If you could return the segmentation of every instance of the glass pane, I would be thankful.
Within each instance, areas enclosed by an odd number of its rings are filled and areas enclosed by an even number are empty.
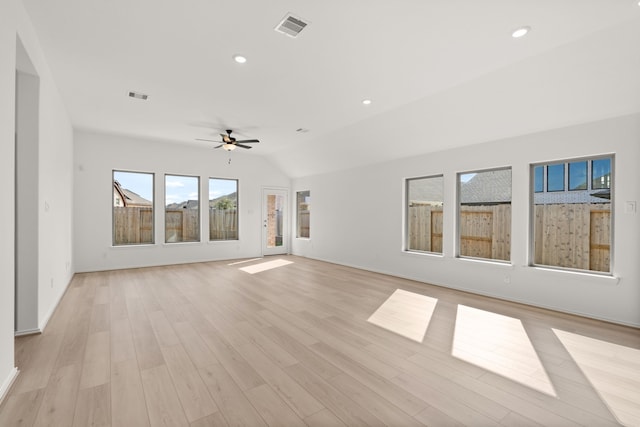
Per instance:
[[[503,169],[479,172],[472,174],[459,174],[458,184],[459,192],[459,256],[500,260],[510,260],[511,209],[512,184],[511,175],[511,168]]]
[[[238,211],[237,207],[238,199],[238,181],[233,179],[227,179],[209,178],[209,240],[238,240]]]
[[[569,163],[569,190],[587,190],[587,164],[586,160],[581,162],[577,162]]]
[[[538,166],[534,167],[534,192],[543,192],[544,190],[544,166]]]
[[[267,194],[267,248],[279,247],[283,245],[283,212],[284,196],[272,194]]]
[[[296,237],[301,238],[310,238],[310,191],[302,191],[297,193],[297,232]]]
[[[567,162],[569,173],[569,191],[558,191],[554,193],[540,193],[534,194],[532,226],[533,254],[533,264],[582,270],[606,272],[610,272],[610,251],[612,222],[610,192],[608,188],[594,191],[587,189],[587,167],[590,162],[593,166],[593,181],[610,185],[611,158],[602,160]],[[547,166],[550,168],[560,166],[556,164]]]
[[[113,245],[154,244],[153,219],[153,187],[154,175],[150,173],[145,173],[118,171],[113,171]]]
[[[442,176],[410,179],[407,180],[407,234],[406,239],[408,251],[424,251],[438,253],[442,253],[443,223],[443,185],[444,181]]]
[[[547,165],[547,191],[551,192],[558,191],[564,191],[564,164],[557,164],[553,165]]]
[[[592,161],[592,189],[609,189],[611,184],[611,159],[599,159]]]
[[[165,243],[190,242],[196,242],[200,240],[199,210],[200,205],[199,200],[199,177],[171,175],[165,175]]]

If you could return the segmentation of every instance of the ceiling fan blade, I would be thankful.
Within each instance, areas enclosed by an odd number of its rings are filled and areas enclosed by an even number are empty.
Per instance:
[[[196,138],[197,141],[214,142],[219,143],[220,141],[215,140],[205,139]]]
[[[237,143],[259,143],[259,140],[255,139],[251,139],[249,140],[239,140],[235,142]]]
[[[251,149],[252,147],[250,146],[241,144],[236,142],[234,145],[237,147],[239,147],[247,149]]]
[[[220,148],[225,144],[221,144],[215,147],[212,147],[215,149]]]

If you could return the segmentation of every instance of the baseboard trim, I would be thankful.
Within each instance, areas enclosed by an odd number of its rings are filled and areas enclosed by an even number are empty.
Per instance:
[[[11,387],[14,383],[19,373],[18,367],[14,367],[7,378],[2,384],[0,387],[0,406],[8,393]]]
[[[353,264],[336,261],[317,257],[303,256],[303,257],[324,262],[390,276],[409,280],[427,285],[450,289],[500,300],[555,312],[613,324],[636,329],[640,329],[640,324],[609,318],[567,309],[550,305],[534,303],[516,298],[508,298],[503,296],[481,291],[471,288],[461,287],[437,283],[427,282],[423,279],[418,278],[387,271],[365,267]],[[293,254],[297,256],[303,255]]]
[[[39,334],[43,332],[42,331],[40,328],[33,328],[35,329],[30,329],[18,331],[15,331],[14,336],[17,337],[29,335]]]

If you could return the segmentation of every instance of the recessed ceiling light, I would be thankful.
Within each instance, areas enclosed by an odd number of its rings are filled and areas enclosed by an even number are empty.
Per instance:
[[[364,99],[363,101],[362,99],[362,104],[365,105],[369,105],[373,102],[369,99]]]
[[[530,32],[531,28],[527,26],[523,26],[525,27],[521,27],[512,32],[512,37],[515,38],[520,38],[524,36]]]
[[[247,62],[247,58],[241,55],[235,55],[233,58],[235,62],[242,64],[246,63]]]

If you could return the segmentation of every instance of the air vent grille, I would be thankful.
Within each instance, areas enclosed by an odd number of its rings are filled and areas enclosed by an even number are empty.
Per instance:
[[[148,99],[148,95],[146,94],[130,91],[128,95],[130,97],[143,100],[147,100]]]
[[[275,31],[282,33],[294,38],[298,36],[299,34],[309,23],[304,21],[301,19],[290,14],[287,14],[280,22],[275,28]]]

